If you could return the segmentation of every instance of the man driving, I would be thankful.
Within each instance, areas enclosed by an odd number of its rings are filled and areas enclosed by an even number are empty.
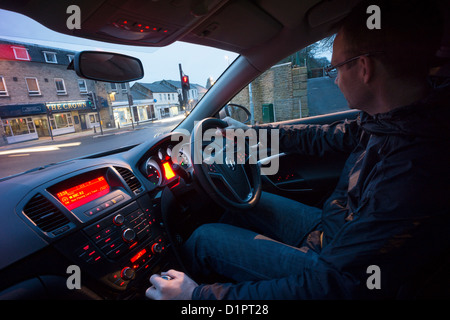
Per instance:
[[[246,212],[227,212],[220,223],[206,224],[195,230],[184,246],[184,260],[190,275],[203,284],[197,284],[183,272],[172,270],[150,277],[152,285],[146,292],[147,297],[154,299],[331,299],[394,298],[431,263],[438,260],[450,246],[449,180],[450,136],[448,128],[450,92],[447,87],[430,86],[427,76],[440,43],[442,26],[437,9],[424,1],[364,1],[355,7],[341,25],[334,41],[330,71],[337,70],[335,82],[344,95],[350,108],[362,110],[357,119],[325,125],[253,126],[254,129],[279,130],[280,152],[320,156],[344,152],[348,157],[335,190],[321,209],[309,206],[265,192],[256,207]],[[381,10],[381,29],[367,28],[367,7],[376,4]],[[234,120],[226,119],[231,128],[250,128]]]

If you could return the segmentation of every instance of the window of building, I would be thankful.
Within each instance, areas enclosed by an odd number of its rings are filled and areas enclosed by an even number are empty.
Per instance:
[[[80,93],[86,93],[88,92],[86,82],[84,79],[78,79],[78,85]]]
[[[13,51],[14,51],[15,59],[20,60],[30,61],[31,60],[27,49],[23,47],[12,47]]]
[[[127,90],[126,83],[121,83],[121,86],[122,92],[127,92]]]
[[[0,96],[8,96],[8,92],[6,86],[5,80],[3,76],[0,76]]]
[[[54,129],[59,129],[63,128],[72,127],[73,126],[72,117],[70,113],[59,113],[57,114],[53,114],[50,118],[50,122],[53,130]]]
[[[56,87],[57,95],[63,95],[67,94],[65,86],[64,80],[60,78],[54,78]]]
[[[33,122],[31,118],[17,118],[13,119],[3,120],[3,126],[5,134],[8,137],[22,135],[32,133],[36,132],[35,131],[35,127]]]
[[[110,86],[112,91],[116,91],[117,93],[117,87],[116,83],[110,83]]]
[[[27,77],[25,78],[28,90],[29,95],[39,95],[41,94],[37,78],[33,77]]]
[[[43,52],[45,59],[45,61],[48,63],[57,63],[56,53],[54,52],[49,52],[45,51]]]
[[[94,125],[99,125],[100,121],[99,122],[99,117],[97,113],[90,113],[89,116],[89,121],[92,127]]]

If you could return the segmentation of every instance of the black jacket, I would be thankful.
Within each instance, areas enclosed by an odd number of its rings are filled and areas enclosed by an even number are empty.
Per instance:
[[[192,298],[207,299],[289,299],[364,298],[395,297],[401,288],[450,247],[450,91],[448,86],[433,91],[427,98],[411,105],[398,108],[388,113],[371,116],[362,112],[356,120],[340,122],[329,125],[296,125],[280,127],[280,151],[323,156],[337,152],[350,153],[335,190],[324,206],[320,230],[323,234],[322,248],[311,254],[311,263],[302,271],[287,278],[236,284],[201,285],[195,290]],[[367,285],[372,273],[371,265],[378,267],[380,272],[381,289],[369,289]]]

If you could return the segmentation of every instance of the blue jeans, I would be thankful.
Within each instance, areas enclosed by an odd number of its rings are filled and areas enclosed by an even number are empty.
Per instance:
[[[221,223],[206,224],[196,229],[184,245],[184,260],[190,275],[197,279],[218,279],[236,281],[262,280],[288,276],[300,272],[305,259],[311,259],[313,255],[317,255],[318,233],[312,235],[309,233],[319,227],[321,216],[321,209],[304,205],[298,202],[269,193],[263,193],[257,206],[248,211],[238,212],[229,211],[225,213]]]

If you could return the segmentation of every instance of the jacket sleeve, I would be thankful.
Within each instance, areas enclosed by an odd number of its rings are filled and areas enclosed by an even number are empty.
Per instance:
[[[267,139],[269,147],[273,145],[271,130],[278,130],[279,142],[279,152],[296,153],[314,156],[323,156],[329,153],[349,153],[357,146],[360,128],[357,120],[346,120],[324,125],[309,125],[305,124],[291,125],[266,125],[254,126],[251,128],[255,129],[260,140],[263,129],[267,129]]]

